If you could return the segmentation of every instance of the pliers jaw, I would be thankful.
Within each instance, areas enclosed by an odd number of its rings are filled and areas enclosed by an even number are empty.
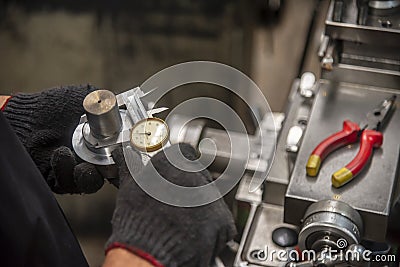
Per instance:
[[[384,100],[374,109],[366,114],[366,119],[361,122],[360,125],[361,131],[368,129],[371,130],[381,131],[384,125],[386,125],[387,121],[389,120],[391,116],[390,116],[394,109],[394,104],[396,99],[396,95],[393,95],[393,96],[389,98]]]

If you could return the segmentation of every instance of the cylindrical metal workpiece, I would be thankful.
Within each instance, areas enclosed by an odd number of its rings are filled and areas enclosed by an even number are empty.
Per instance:
[[[105,90],[96,90],[85,97],[83,104],[90,129],[91,134],[96,138],[101,139],[113,136],[120,131],[122,125],[122,121],[119,110],[116,97],[111,91]]]

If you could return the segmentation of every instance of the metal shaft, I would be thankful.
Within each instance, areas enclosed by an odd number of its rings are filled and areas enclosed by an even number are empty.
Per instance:
[[[105,90],[97,90],[87,95],[83,102],[83,107],[84,107],[87,118],[91,133],[95,138],[102,139],[113,136],[120,131],[122,125],[122,121],[119,110],[116,97],[111,91]]]

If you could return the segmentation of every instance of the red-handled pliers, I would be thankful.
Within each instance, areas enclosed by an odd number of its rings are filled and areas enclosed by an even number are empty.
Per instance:
[[[324,140],[314,149],[309,158],[306,167],[307,176],[317,176],[322,162],[331,152],[343,146],[354,143],[360,140],[360,148],[358,153],[352,161],[343,168],[339,170],[332,175],[332,185],[337,188],[342,186],[351,180],[360,173],[369,160],[372,154],[373,148],[377,148],[381,146],[383,141],[383,136],[381,132],[382,128],[389,119],[395,106],[396,95],[393,96],[381,102],[380,105],[366,115],[366,119],[359,125],[349,120],[344,121],[342,130],[330,136]]]

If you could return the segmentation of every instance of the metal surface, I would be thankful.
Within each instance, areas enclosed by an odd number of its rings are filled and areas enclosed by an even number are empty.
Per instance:
[[[254,135],[248,135],[244,133],[230,131],[228,136],[228,131],[213,128],[205,127],[206,121],[201,119],[188,122],[186,117],[182,115],[175,115],[167,120],[172,136],[171,143],[185,142],[197,147],[202,140],[207,138],[213,140],[216,146],[216,151],[213,149],[202,148],[202,154],[206,157],[216,157],[210,167],[210,171],[222,173],[228,164],[232,156],[231,149],[231,145],[242,146],[245,151],[247,148],[247,140],[249,140],[250,148],[250,157],[247,161],[246,167],[246,171],[252,173],[262,173],[266,172],[272,159],[275,148],[275,137],[280,129],[280,124],[283,118],[281,113],[267,113],[264,117],[259,128]],[[262,144],[258,141],[261,135],[261,130],[264,139]],[[259,155],[259,151],[263,151],[264,155]],[[263,150],[259,147],[263,145]]]
[[[282,206],[263,203],[257,207],[254,218],[249,229],[249,234],[246,239],[244,246],[244,248],[236,262],[247,262],[249,266],[284,266],[285,262],[280,261],[276,253],[266,259],[257,259],[252,252],[260,250],[264,250],[265,253],[269,253],[273,250],[278,251],[284,249],[290,250],[295,248],[283,248],[275,244],[272,240],[272,232],[277,228],[284,226],[298,231],[297,227],[283,223],[283,208]]]
[[[353,145],[329,156],[324,163],[317,178],[306,177],[306,165],[307,157],[317,144],[341,125],[343,120],[348,119],[358,122],[371,107],[376,105],[377,99],[383,99],[399,93],[398,91],[373,87],[367,87],[348,84],[339,84],[321,81],[319,92],[316,98],[302,145],[300,149],[295,167],[292,174],[285,198],[285,222],[299,225],[308,206],[322,199],[338,199],[349,204],[361,214],[365,226],[364,238],[377,241],[385,241],[388,216],[392,205],[394,189],[396,185],[399,159],[399,152],[398,133],[400,129],[400,112],[394,112],[390,122],[384,130],[384,140],[382,148],[376,150],[370,163],[359,176],[345,187],[336,189],[332,187],[330,181],[332,172],[346,164],[358,152],[358,147]]]
[[[337,213],[343,216],[348,218],[355,223],[358,228],[362,231],[362,226],[363,224],[362,219],[358,212],[352,208],[349,204],[340,201],[334,200],[322,200],[320,201],[312,204],[307,210],[304,216],[305,219],[315,213],[322,212],[326,212]]]
[[[137,122],[146,118],[151,117],[148,113],[146,109],[140,99],[142,97],[146,95],[141,91],[142,90],[138,87],[132,89],[117,95],[117,100],[119,105],[125,105],[130,117],[134,123],[138,123]]]
[[[263,194],[262,187],[253,192],[249,191],[251,181],[251,177],[245,175],[240,182],[235,198],[238,201],[242,201],[250,203],[250,209],[246,224],[243,231],[241,241],[235,259],[234,266],[257,266],[248,263],[246,256],[250,253],[248,243],[254,237],[252,229],[257,229],[253,224],[254,219],[259,206],[262,200]],[[281,126],[284,116],[279,113],[273,113],[273,120],[270,116],[264,119],[261,131],[268,131],[262,135],[269,138],[273,134],[277,134],[281,131]],[[281,206],[269,205],[278,209],[278,218],[275,214],[270,218],[277,219],[282,225],[283,219],[283,211]],[[280,193],[276,191],[277,195],[283,196],[287,184],[283,180],[283,184],[279,184],[278,188],[283,189]],[[270,146],[270,151],[274,149],[274,144],[270,142],[266,142],[265,145]],[[263,188],[264,190],[266,184],[270,189],[274,183],[272,180],[272,185],[268,181]],[[260,238],[262,240],[267,237],[264,231]],[[298,80],[294,89],[297,94]],[[272,242],[271,240],[267,241],[266,245]],[[269,156],[271,158],[272,154],[270,154],[263,157]],[[262,203],[262,207],[268,205]],[[272,236],[272,231],[268,234]],[[281,219],[278,219],[280,215]],[[263,222],[261,225],[264,226]],[[276,163],[276,158],[274,162]]]
[[[337,250],[344,249],[348,246],[339,247],[338,242],[339,239],[345,239],[347,244],[357,244],[361,241],[361,237],[363,230],[363,225],[361,217],[357,211],[356,211],[346,203],[334,200],[322,200],[309,206],[304,216],[304,220],[299,235],[299,245],[300,249],[312,249],[318,252],[327,247]]]
[[[258,204],[251,203],[250,205],[250,209],[247,221],[244,229],[243,232],[241,240],[240,245],[236,254],[236,256],[234,262],[234,266],[237,267],[257,266],[255,265],[249,265],[245,258],[242,257],[243,253],[247,254],[247,249],[244,247],[247,243],[249,239],[249,235],[251,234],[250,229],[251,231],[252,226],[256,213],[258,205]]]
[[[381,131],[388,121],[390,121],[390,116],[393,111],[394,106],[396,99],[396,95],[393,95],[393,96],[389,98],[382,101],[380,105],[376,107],[373,111],[368,112],[364,121],[360,123],[360,128],[363,129],[369,129]]]
[[[400,82],[400,72],[398,71],[376,69],[368,67],[351,65],[341,63],[334,66],[336,67],[331,71],[324,71],[322,75],[323,79],[329,80],[333,82],[343,82],[363,84],[365,85],[383,87],[398,89]]]
[[[400,47],[400,13],[398,9],[398,1],[379,1],[357,0],[331,0],[325,24],[325,34],[331,39],[330,43],[335,45],[329,54],[329,47],[323,50],[325,52],[321,62],[323,67],[322,78],[333,81],[344,82],[349,82],[382,87],[397,88],[400,80],[400,61],[398,50]],[[337,2],[343,2],[342,13],[342,17],[340,21],[335,20],[336,13],[335,8]],[[321,49],[327,45],[323,42],[321,45]]]
[[[370,7],[376,9],[392,9],[397,7],[400,6],[400,1],[398,0],[389,0],[385,1],[379,0],[381,1],[368,1],[369,8]]]
[[[362,255],[366,255],[364,254],[366,250],[362,245],[358,244],[353,244],[349,246],[347,250],[349,252],[351,252],[351,255],[355,255],[355,257],[350,257],[350,260],[349,258],[348,263],[354,266],[365,266],[364,264],[368,265],[366,266],[370,265],[365,263],[369,263],[365,261],[364,260],[362,256]]]
[[[349,244],[359,242],[363,233],[363,238],[384,241],[388,219],[398,175],[399,145],[395,134],[400,130],[399,111],[395,113],[384,132],[384,143],[382,148],[376,150],[370,164],[358,177],[344,188],[337,189],[330,187],[331,172],[342,166],[355,156],[358,150],[358,145],[349,146],[338,154],[334,154],[327,158],[317,179],[310,179],[305,176],[305,165],[308,155],[317,144],[340,126],[345,118],[359,122],[377,102],[392,95],[400,85],[400,69],[398,51],[400,47],[400,13],[378,12],[367,6],[366,10],[359,12],[356,1],[348,0],[330,1],[328,16],[323,15],[326,20],[321,19],[315,27],[315,42],[322,45],[308,48],[310,59],[313,55],[325,59],[322,71],[323,78],[330,81],[323,81],[316,100],[307,100],[301,97],[299,92],[295,92],[299,87],[299,79],[295,80],[288,102],[285,121],[279,136],[275,158],[264,188],[263,202],[267,203],[282,205],[286,199],[284,213],[286,222],[301,225],[305,212],[310,205],[324,199],[339,199],[348,204],[361,215],[365,223],[364,230],[358,230],[357,235],[348,230],[360,223],[355,223],[348,217],[356,218],[344,212],[338,213],[333,204],[328,206],[336,212],[328,211],[320,212],[310,216],[309,223],[314,219],[334,224],[336,239],[340,236],[347,236]],[[240,250],[236,258],[236,266],[284,266],[284,263],[258,261],[251,257],[251,251],[262,249],[263,245],[269,245],[267,235],[272,232],[269,226],[274,224],[276,216],[271,213],[267,217],[259,216],[266,203],[255,208],[253,204],[249,218],[244,231]],[[295,140],[288,134],[291,128],[298,125],[299,117],[305,117],[306,132],[299,144],[300,149],[298,153],[286,153],[287,141]],[[302,266],[329,265],[334,263],[326,259],[322,262],[302,262],[293,266]],[[327,229],[323,227],[310,237],[317,241],[326,237],[323,232]],[[330,242],[334,242],[334,237],[328,238]],[[303,68],[316,72],[314,68]],[[313,110],[309,120],[311,106]],[[324,243],[319,241],[316,246]],[[352,85],[343,82],[356,83]],[[335,263],[345,262],[340,260]]]
[[[86,116],[90,129],[91,135],[99,139],[111,137],[118,133],[122,126],[122,122],[117,103],[116,96],[111,91],[105,90],[97,90],[92,92],[86,96],[83,102],[83,106],[85,110]]]
[[[382,40],[385,40],[384,45],[387,46],[400,47],[400,16],[399,12],[395,12],[389,16],[381,16],[369,13],[367,15],[364,22],[358,25],[358,9],[356,1],[348,0],[344,1],[346,8],[343,9],[341,22],[334,21],[334,10],[335,0],[331,1],[331,2],[325,24],[326,24],[326,34],[332,38],[337,39],[358,42],[371,44],[382,45]],[[389,20],[392,26],[388,26],[387,21]]]
[[[108,139],[99,146],[99,140],[92,136],[88,123],[86,121],[78,125],[74,132],[72,139],[72,143],[74,151],[79,157],[87,162],[98,165],[108,165],[115,164],[111,156],[111,153],[123,140],[124,133],[129,130],[132,126],[125,110],[121,110],[121,116],[123,121],[125,122],[122,127],[121,132],[117,135],[113,137]]]
[[[321,66],[322,68],[327,70],[330,71],[332,70],[335,63],[337,63],[337,57],[338,59],[336,48],[337,50],[337,43],[335,40],[331,39],[329,39],[329,41],[325,51],[323,53],[324,55],[321,61]]]
[[[170,140],[172,144],[179,143],[183,142],[188,143],[195,147],[199,144],[202,133],[206,124],[206,120],[202,119],[198,119],[192,120],[184,115],[180,114],[174,114],[167,117],[167,123],[170,128],[170,136],[171,136]]]
[[[340,59],[340,63],[377,69],[392,71],[400,71],[400,58],[398,54],[398,48],[389,47],[383,46],[377,46],[371,45],[352,42],[343,41],[339,43],[341,47]]]
[[[322,267],[349,266],[367,267],[371,266],[369,261],[364,260],[363,255],[364,257],[366,249],[362,245],[358,244],[352,244],[348,246],[345,252],[340,253],[331,255],[321,253],[317,254],[316,260],[311,260],[296,262],[292,262],[285,267]]]
[[[307,123],[313,99],[306,99],[301,96],[299,92],[300,79],[295,79],[292,85],[291,92],[288,99],[288,103],[285,120],[279,135],[275,155],[275,159],[271,167],[271,169],[266,181],[265,186],[263,200],[264,202],[283,206],[286,189],[289,182],[290,174],[293,168],[296,158],[296,154],[292,153],[287,153],[286,148],[287,139],[292,126],[304,127]]]
[[[231,146],[234,144],[240,148],[244,151],[248,149],[248,145],[247,138],[251,144],[255,138],[251,136],[248,137],[246,134],[235,132],[229,132],[229,136],[225,130],[221,130],[212,128],[205,128],[202,133],[202,139],[207,138],[213,140],[216,146],[216,154],[213,149],[203,149],[201,153],[207,155],[207,157],[211,156],[215,154],[215,158],[213,162],[210,166],[210,170],[214,172],[222,173],[228,164],[232,155],[231,150]],[[266,170],[268,162],[261,162]],[[246,169],[251,168],[249,159],[247,163]]]
[[[239,201],[243,201],[249,203],[258,204],[262,202],[262,188],[259,188],[253,192],[249,192],[249,190],[251,182],[252,177],[247,175],[245,175],[240,181],[235,195],[235,199]]]
[[[342,17],[344,5],[344,2],[342,0],[338,0],[334,2],[334,7],[333,16],[332,20],[336,22],[340,22],[342,21]]]
[[[357,21],[356,21],[358,25],[366,25],[366,23],[368,15],[368,4],[369,0],[357,0],[356,5],[357,3]]]
[[[98,90],[88,95],[83,102],[86,114],[81,117],[80,123],[76,128],[73,134],[72,141],[72,145],[77,155],[82,159],[90,163],[101,166],[115,164],[110,154],[114,149],[123,143],[130,141],[130,130],[135,123],[146,118],[152,118],[152,115],[166,110],[166,108],[151,109],[147,111],[140,98],[145,95],[138,86],[115,96],[112,92],[105,90]],[[147,163],[149,157],[143,154],[143,163]],[[153,155],[156,151],[146,153]],[[165,146],[169,145],[168,141]]]

